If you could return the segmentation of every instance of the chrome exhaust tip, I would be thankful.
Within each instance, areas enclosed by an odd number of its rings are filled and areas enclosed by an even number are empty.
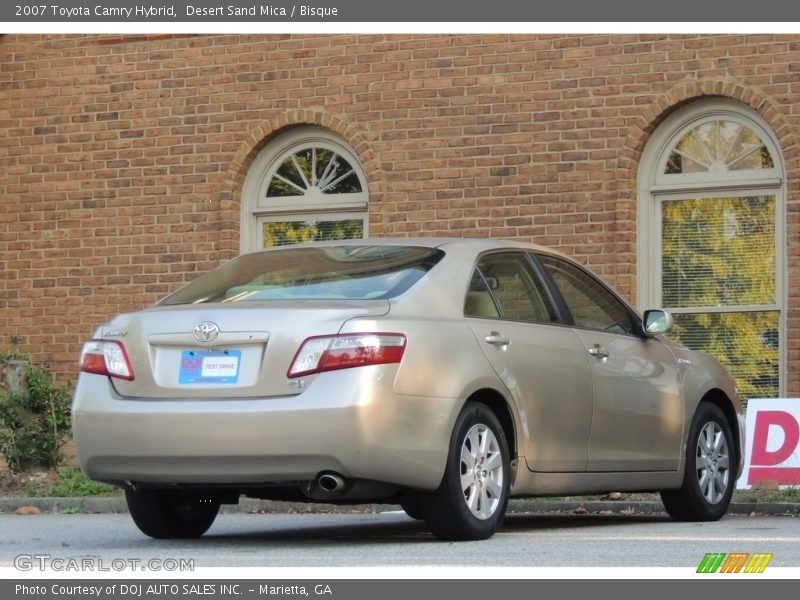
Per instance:
[[[343,477],[337,474],[331,473],[327,473],[319,476],[317,482],[320,488],[326,492],[332,493],[344,490],[346,483]]]

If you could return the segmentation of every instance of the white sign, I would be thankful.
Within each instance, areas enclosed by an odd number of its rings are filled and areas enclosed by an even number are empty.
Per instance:
[[[205,378],[212,377],[236,377],[238,370],[238,357],[232,356],[209,356],[203,358],[201,376]]]
[[[781,487],[800,486],[800,399],[753,399],[748,402],[746,417],[746,439],[744,471],[736,486],[741,489],[747,489],[759,482],[777,483]]]

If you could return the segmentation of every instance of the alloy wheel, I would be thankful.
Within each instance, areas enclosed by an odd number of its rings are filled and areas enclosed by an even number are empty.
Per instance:
[[[698,437],[696,452],[696,471],[699,487],[701,492],[709,504],[717,504],[722,500],[728,489],[730,474],[730,462],[728,445],[722,428],[716,422],[712,421],[705,424]]]
[[[490,518],[496,511],[502,499],[504,479],[503,462],[499,443],[491,429],[485,425],[480,423],[472,426],[464,438],[461,449],[460,468],[461,486],[467,506],[472,515],[483,520]]]

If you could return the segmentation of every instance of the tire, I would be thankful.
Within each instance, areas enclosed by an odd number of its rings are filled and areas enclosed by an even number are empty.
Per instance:
[[[736,451],[730,424],[719,407],[707,402],[702,402],[695,413],[687,440],[684,479],[680,489],[661,491],[661,497],[667,513],[674,519],[680,521],[714,521],[720,519],[726,512],[730,503],[735,485],[737,470]]]
[[[138,528],[146,535],[158,539],[194,538],[202,536],[210,527],[216,518],[220,505],[218,500],[204,496],[194,495],[172,490],[138,490],[126,489],[126,499],[130,514]]]
[[[418,496],[414,494],[405,497],[399,504],[408,517],[417,520],[423,520],[424,516],[422,506],[422,502]]]
[[[507,508],[510,484],[509,449],[502,427],[494,414],[486,405],[471,401],[464,408],[456,421],[450,443],[449,453],[443,479],[438,489],[421,497],[422,516],[433,534],[440,539],[454,541],[487,539],[493,535],[503,520]]]

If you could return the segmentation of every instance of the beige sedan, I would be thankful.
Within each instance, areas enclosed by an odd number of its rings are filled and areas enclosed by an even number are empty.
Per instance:
[[[241,495],[259,498],[341,503],[384,502],[401,504],[411,517],[423,519],[438,538],[458,540],[490,538],[502,521],[509,497],[618,491],[660,491],[667,511],[678,520],[713,520],[725,514],[742,463],[743,423],[734,383],[717,361],[667,340],[672,317],[657,309],[640,316],[585,268],[546,248],[505,241],[440,239],[385,239],[290,246],[244,255],[203,276],[148,309],[119,316],[99,328],[83,350],[73,410],[75,443],[82,468],[91,478],[124,487],[133,520],[145,534],[159,538],[200,536],[211,526],[221,503],[236,503]]]

